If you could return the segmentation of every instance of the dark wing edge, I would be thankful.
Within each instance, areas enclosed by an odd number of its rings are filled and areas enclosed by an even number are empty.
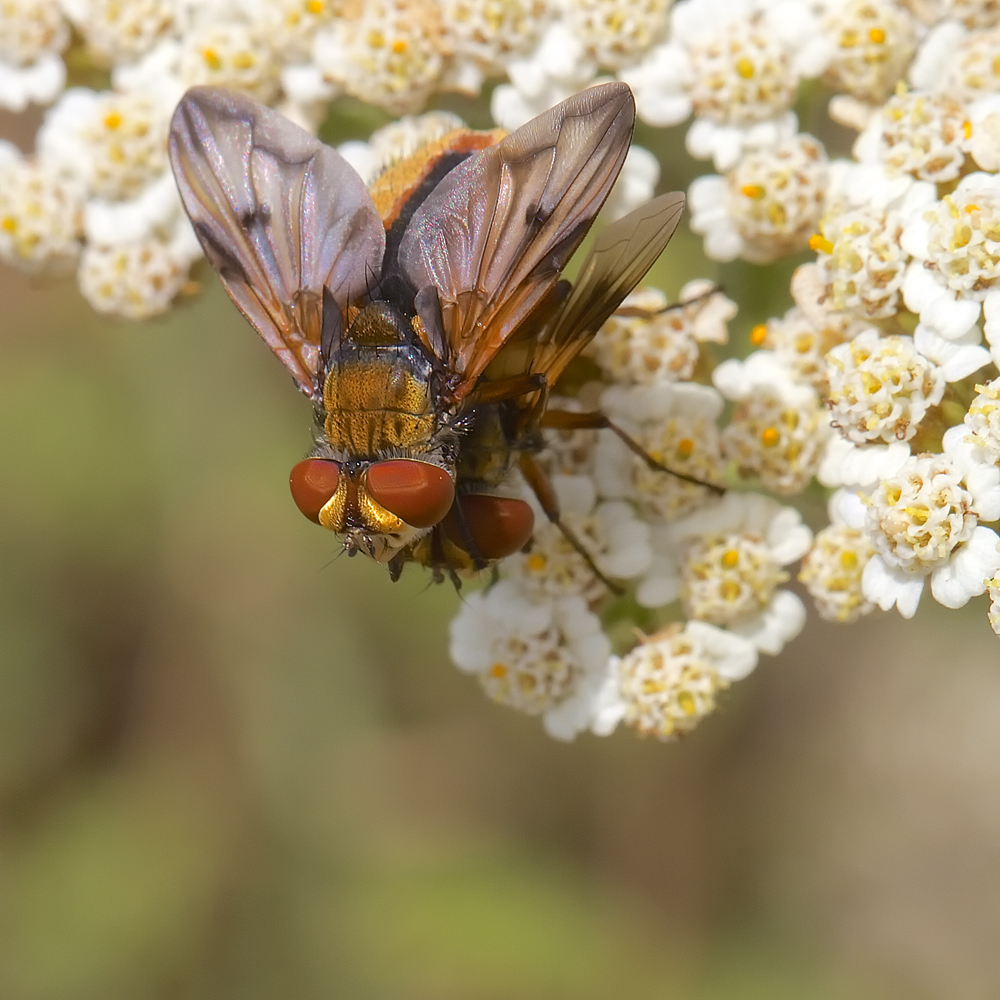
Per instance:
[[[458,399],[467,393],[503,344],[545,299],[566,262],[579,245],[616,181],[630,143],[635,117],[634,99],[626,84],[609,83],[583,91],[547,111],[497,143],[461,163],[444,178],[415,213],[400,243],[398,259],[406,279],[418,290],[433,284],[439,291],[444,329],[453,368],[462,380],[454,391]]]
[[[386,239],[382,223],[361,178],[338,153],[276,112],[244,95],[213,87],[196,87],[186,93],[175,110],[170,129],[169,154],[182,201],[208,259],[235,304],[293,376],[301,391],[315,397],[319,370],[324,287],[341,309],[363,295],[380,269]]]
[[[551,386],[572,360],[594,336],[630,292],[636,287],[667,245],[681,219],[685,204],[685,195],[675,192],[658,196],[605,228],[598,235],[580,270],[578,278],[556,320],[540,339],[530,371],[544,373]]]

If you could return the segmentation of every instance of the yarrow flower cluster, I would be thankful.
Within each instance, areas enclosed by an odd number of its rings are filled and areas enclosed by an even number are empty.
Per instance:
[[[369,185],[388,184],[393,164],[464,124],[455,114],[424,109],[443,90],[477,96],[493,77],[490,110],[497,127],[509,131],[590,84],[614,75],[631,85],[644,127],[682,126],[690,156],[713,165],[689,187],[690,228],[712,260],[764,265],[809,251],[791,279],[791,306],[781,316],[752,317],[749,356],[721,360],[738,303],[710,279],[688,281],[673,301],[656,286],[639,287],[624,300],[550,398],[550,408],[606,416],[603,429],[544,430],[538,457],[560,505],[562,526],[550,522],[518,474],[504,487],[535,505],[536,528],[527,549],[499,562],[493,581],[465,597],[451,630],[451,657],[494,701],[536,717],[558,739],[625,728],[666,741],[689,734],[766,655],[775,655],[801,631],[807,613],[794,580],[825,620],[848,623],[881,607],[912,617],[924,591],[949,608],[987,594],[990,624],[1000,629],[1000,421],[1000,8],[994,0],[675,0],[271,0],[231,4],[177,0],[9,0],[0,4],[0,107],[19,113],[33,103],[46,109],[31,154],[0,141],[0,259],[33,274],[74,274],[85,300],[102,313],[136,321],[159,315],[195,287],[189,272],[201,255],[166,162],[166,135],[172,109],[187,86],[209,83],[245,91],[315,132],[333,99],[346,95],[376,105],[396,120],[340,151]],[[808,79],[829,94],[828,115],[858,133],[850,159],[831,157],[820,140],[800,130],[795,109]],[[660,181],[660,163],[649,151],[633,145],[603,213],[610,220],[649,200]],[[826,488],[829,524],[812,534],[789,499]],[[110,81],[106,90],[67,85],[67,66]]]

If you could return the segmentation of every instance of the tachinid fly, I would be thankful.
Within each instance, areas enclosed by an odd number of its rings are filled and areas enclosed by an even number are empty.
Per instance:
[[[502,494],[501,484],[518,465],[549,518],[560,523],[553,494],[532,456],[541,448],[541,427],[608,426],[603,416],[547,410],[548,390],[658,257],[681,217],[683,195],[662,195],[600,232],[572,288],[559,274],[587,233],[622,168],[634,125],[634,100],[626,84],[611,83],[588,88],[510,133],[455,130],[388,168],[369,188],[339,154],[274,111],[245,96],[216,88],[193,88],[180,101],[170,129],[170,156],[182,199],[206,254],[233,301],[315,404],[317,425],[314,449],[291,473],[292,495],[303,514],[339,535],[350,553],[361,551],[388,565],[395,578],[408,559],[448,572],[480,568],[529,543],[534,519],[528,503]]]

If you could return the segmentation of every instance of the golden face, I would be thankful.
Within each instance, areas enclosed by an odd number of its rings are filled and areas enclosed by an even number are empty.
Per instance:
[[[377,502],[367,489],[366,470],[358,473],[339,475],[336,491],[318,513],[317,520],[323,526],[342,535],[349,552],[363,551],[379,562],[387,561],[399,550],[419,538],[423,530],[408,524]]]

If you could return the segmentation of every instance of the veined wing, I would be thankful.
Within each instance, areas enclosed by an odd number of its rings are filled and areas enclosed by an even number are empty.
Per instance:
[[[233,301],[291,373],[302,392],[314,397],[320,364],[323,288],[327,288],[341,310],[365,292],[370,281],[380,270],[385,243],[383,225],[361,179],[339,154],[273,110],[243,95],[210,86],[189,89],[174,112],[169,139],[170,158],[185,207],[206,254]]]
[[[567,366],[593,337],[629,293],[633,290],[662,252],[675,230],[683,213],[685,196],[675,192],[657,197],[608,226],[599,233],[581,268],[577,281],[554,321],[539,339],[528,371],[545,373],[548,385],[553,385]]]
[[[623,83],[610,83],[578,93],[454,168],[417,209],[399,244],[398,260],[403,274],[418,291],[428,286],[437,287],[449,366],[462,378],[454,393],[459,399],[468,393],[496,353],[546,296],[602,206],[622,166],[632,134],[635,112],[631,90]]]

